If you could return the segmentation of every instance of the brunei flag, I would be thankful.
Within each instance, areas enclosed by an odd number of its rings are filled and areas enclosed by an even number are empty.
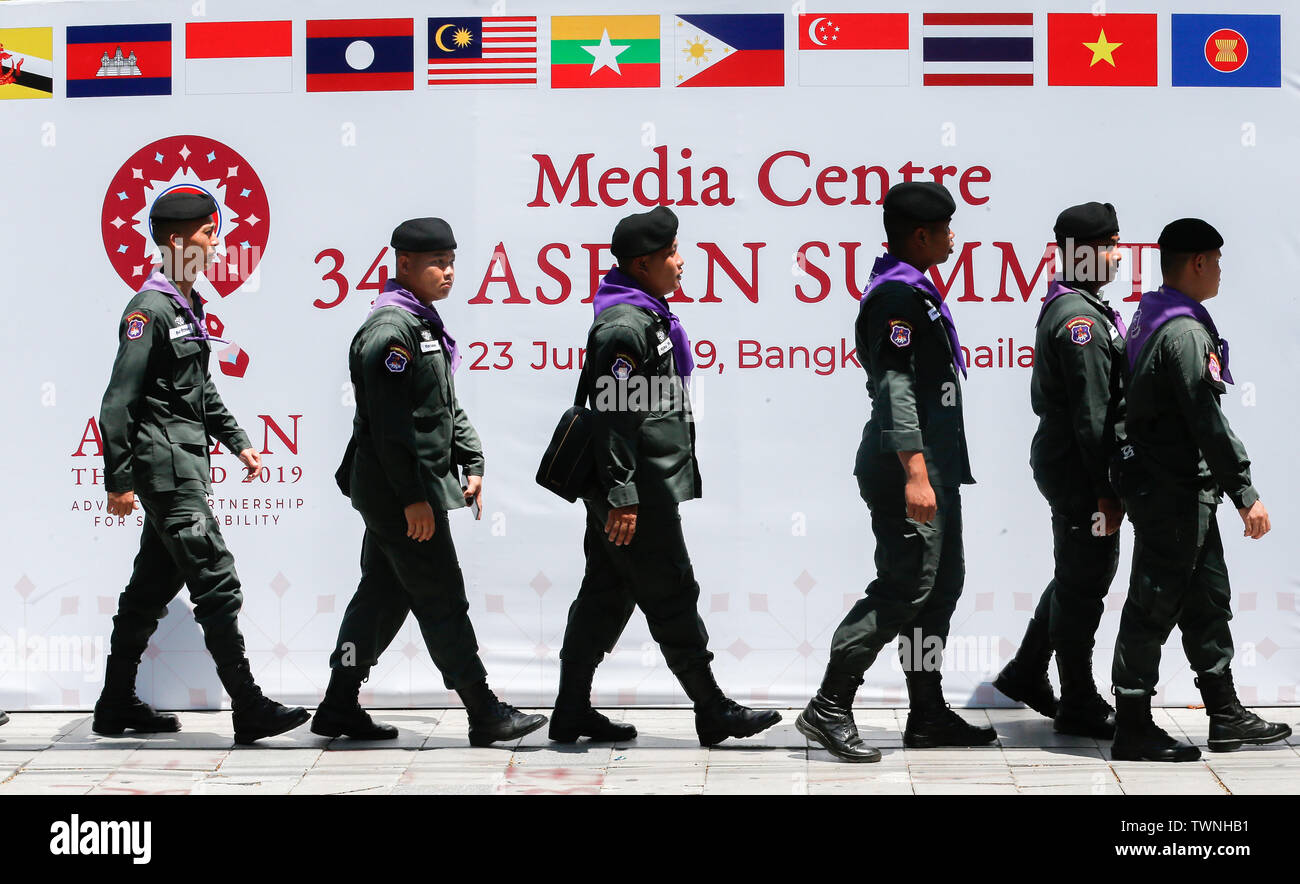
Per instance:
[[[53,85],[53,62],[52,58],[53,28],[18,28],[0,29],[0,99],[52,98]]]
[[[660,24],[658,15],[609,15],[605,16],[553,16],[551,26],[551,88],[603,88],[658,87],[660,83]]]
[[[678,16],[675,23],[676,49],[675,82],[677,86],[692,87],[780,86],[784,84],[784,27],[782,13],[765,14],[710,14]]]

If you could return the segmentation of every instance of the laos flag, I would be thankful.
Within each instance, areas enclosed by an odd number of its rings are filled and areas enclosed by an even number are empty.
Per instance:
[[[784,84],[784,26],[782,13],[758,13],[754,14],[694,14],[677,16],[673,28],[675,40],[675,85],[691,87],[725,87],[780,86]]]

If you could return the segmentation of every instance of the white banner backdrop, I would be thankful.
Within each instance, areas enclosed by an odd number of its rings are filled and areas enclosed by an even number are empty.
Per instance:
[[[963,27],[923,14],[969,12],[972,4],[938,0],[911,12],[880,54],[837,65],[801,48],[836,11],[808,19],[805,4],[716,0],[667,9],[609,0],[602,13],[650,15],[653,21],[556,22],[585,3],[445,3],[448,15],[536,17],[535,85],[429,87],[425,59],[456,56],[427,4],[395,0],[365,4],[365,16],[394,22],[309,25],[359,15],[356,3],[207,2],[3,4],[0,41],[40,59],[39,36],[8,29],[50,28],[51,98],[0,102],[0,255],[5,273],[4,496],[0,550],[0,709],[88,709],[98,695],[111,619],[138,543],[141,519],[107,519],[96,415],[115,351],[119,314],[149,267],[143,220],[154,197],[179,183],[205,187],[221,199],[229,276],[204,290],[230,348],[212,361],[218,390],[265,456],[262,476],[246,485],[229,453],[214,456],[213,504],[245,588],[242,624],[258,680],[277,699],[312,704],[322,695],[339,618],[356,585],[362,522],[331,481],[353,418],[345,351],[392,259],[387,236],[403,218],[434,214],[452,222],[459,242],[456,288],[440,310],[464,349],[458,394],[483,439],[487,461],[483,520],[460,510],[451,517],[477,633],[493,687],[516,704],[550,704],[568,607],[581,580],[583,514],[533,484],[537,460],[574,387],[574,354],[585,340],[595,279],[613,263],[606,244],[618,218],[662,201],[678,212],[685,274],[678,312],[696,343],[698,443],[705,497],[681,508],[720,684],[741,702],[803,704],[819,682],[833,629],[873,576],[873,538],[851,471],[869,400],[852,349],[856,299],[882,241],[880,198],[890,183],[941,178],[957,196],[958,254],[939,270],[973,366],[964,396],[976,485],[964,490],[967,578],[945,662],[945,688],[953,705],[1004,705],[988,682],[1011,654],[1052,569],[1048,511],[1028,471],[1033,326],[1048,279],[1042,263],[1058,211],[1093,198],[1118,206],[1127,276],[1107,290],[1128,319],[1137,293],[1160,282],[1155,239],[1166,221],[1191,214],[1210,219],[1226,236],[1223,294],[1209,305],[1232,348],[1236,384],[1224,400],[1276,529],[1263,541],[1246,541],[1230,504],[1219,512],[1232,579],[1237,682],[1246,703],[1295,703],[1298,678],[1295,421],[1299,260],[1292,208],[1300,203],[1296,10],[1283,3],[1254,0],[1232,12],[1281,16],[1281,85],[1227,88],[1176,87],[1174,68],[1199,54],[1175,43],[1171,13],[1221,13],[1226,4],[1196,0],[1123,4],[1153,21],[1095,18],[1101,51],[1140,79],[1139,52],[1156,52],[1152,87],[1062,87],[1048,60],[1071,41],[1050,35],[1048,13],[1094,13],[1096,2],[999,0],[987,12],[1031,14],[969,32],[1032,36],[1032,62],[1008,65],[1032,86],[929,86],[925,76],[970,69],[926,57],[923,39]],[[140,694],[165,708],[216,708],[223,695],[183,592],[164,617],[141,669]],[[638,612],[596,678],[598,703],[684,703]],[[371,676],[362,699],[384,707],[452,703],[410,619]],[[733,38],[725,23],[691,14],[778,13],[778,60]],[[1133,540],[1125,525],[1122,562],[1101,623],[1094,667],[1106,685]],[[897,706],[906,699],[896,654],[888,648],[870,672],[859,702]],[[1199,703],[1176,635],[1166,648],[1158,703]],[[255,30],[264,57],[241,63],[235,33],[186,25],[281,18],[291,24]],[[596,75],[649,79],[657,88],[558,88]],[[677,87],[710,64],[717,78],[782,85]],[[1265,73],[1272,46],[1239,23]],[[99,41],[122,42],[126,64],[98,59]],[[169,24],[169,29],[76,30],[108,25]],[[914,4],[841,4],[887,14]],[[158,87],[163,95],[97,95]],[[326,91],[366,83],[391,91]],[[733,49],[747,64],[720,66]]]

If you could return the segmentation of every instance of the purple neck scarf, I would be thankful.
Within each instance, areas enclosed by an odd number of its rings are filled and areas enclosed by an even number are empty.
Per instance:
[[[1079,290],[1058,279],[1054,279],[1050,284],[1048,291],[1036,322],[1036,326],[1040,323],[1047,310],[1048,306],[1058,297],[1069,292],[1078,291],[1087,297],[1088,293]],[[1111,308],[1107,302],[1098,295],[1094,296],[1107,311],[1121,338],[1126,338],[1127,334],[1126,326],[1117,310]]]
[[[1213,321],[1204,305],[1181,292],[1168,286],[1163,286],[1158,290],[1144,293],[1141,297],[1138,309],[1134,314],[1131,334],[1127,342],[1127,354],[1130,372],[1134,369],[1139,355],[1144,345],[1165,322],[1178,317],[1191,317],[1205,326],[1219,346],[1221,358],[1221,379],[1230,385],[1234,382],[1229,370],[1229,350],[1227,340],[1220,337]]]
[[[678,374],[687,381],[695,367],[688,336],[678,317],[672,313],[664,302],[641,289],[636,281],[615,267],[603,278],[594,296],[593,305],[596,317],[607,308],[620,304],[627,304],[651,311],[669,320],[669,336],[672,342],[674,357]]]
[[[375,301],[371,312],[382,307],[394,306],[402,309],[413,315],[430,323],[435,334],[439,336],[449,360],[450,370],[454,374],[461,360],[455,341],[449,334],[436,309],[419,301],[412,293],[390,279],[385,284],[383,291]]]
[[[954,322],[948,307],[932,281],[923,273],[913,266],[890,254],[886,254],[875,261],[870,278],[862,299],[863,306],[875,289],[885,282],[897,281],[922,290],[931,295],[938,306],[940,315],[951,347],[954,366],[961,372],[963,378],[967,377],[967,369]]]
[[[155,269],[141,287],[140,291],[152,290],[168,294],[181,309],[192,325],[196,334],[184,337],[188,341],[211,341],[224,344],[230,343],[223,339],[211,335],[208,331],[206,325],[201,316],[196,313],[189,303],[189,299],[180,294],[178,290],[160,269]]]

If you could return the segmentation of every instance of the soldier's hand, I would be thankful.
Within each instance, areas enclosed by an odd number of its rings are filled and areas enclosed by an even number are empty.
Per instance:
[[[246,475],[242,481],[249,482],[257,476],[260,471],[262,466],[260,454],[256,449],[250,447],[243,450],[238,454],[238,459],[245,465],[246,471]]]
[[[1266,509],[1261,500],[1257,500],[1248,508],[1239,508],[1238,511],[1242,518],[1245,527],[1244,536],[1253,539],[1259,539],[1271,530],[1271,523]]]
[[[425,500],[405,506],[404,511],[408,527],[407,536],[418,542],[425,542],[435,534],[435,519],[431,505]]]
[[[613,508],[608,515],[605,530],[610,541],[617,546],[626,546],[631,542],[635,533],[638,507],[635,505]]]
[[[918,523],[928,523],[933,520],[937,512],[937,503],[934,491],[926,476],[907,479],[904,491],[907,517]]]
[[[1125,512],[1121,501],[1114,498],[1098,498],[1097,503],[1098,512],[1101,517],[1099,527],[1101,532],[1100,536],[1110,536],[1119,531]]]
[[[481,520],[482,508],[482,477],[470,475],[466,477],[466,486],[463,490],[464,498],[467,506],[476,504],[478,508],[476,520]]]
[[[134,492],[129,491],[115,493],[108,492],[107,510],[110,515],[123,517],[131,515],[136,506]]]

